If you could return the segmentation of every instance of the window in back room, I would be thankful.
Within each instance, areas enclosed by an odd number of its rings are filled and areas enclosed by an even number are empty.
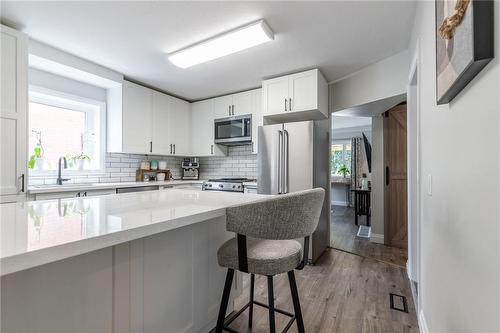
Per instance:
[[[29,102],[29,158],[28,166],[32,175],[40,175],[55,174],[59,157],[66,157],[69,169],[74,173],[83,172],[101,172],[104,168],[104,131],[105,107],[104,103],[45,89],[30,87]]]
[[[351,142],[348,140],[344,141],[334,140],[331,146],[331,176],[344,176],[345,168],[347,169],[349,173],[346,173],[346,176],[349,176],[351,166]]]

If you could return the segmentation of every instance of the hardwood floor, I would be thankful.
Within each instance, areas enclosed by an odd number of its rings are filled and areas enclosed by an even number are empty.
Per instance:
[[[296,276],[304,319],[306,332],[356,333],[418,333],[418,325],[408,279],[404,269],[393,265],[336,250],[330,249],[320,258],[315,266],[307,266],[301,271],[296,271]],[[248,330],[248,309],[231,324],[231,328],[241,332],[269,332],[267,309],[255,305],[253,328]],[[287,276],[285,274],[274,277],[275,307],[292,312],[293,308]],[[390,293],[407,296],[409,314],[390,309],[389,300]],[[266,277],[256,275],[255,299],[267,304],[267,290]],[[242,295],[236,299],[236,309],[240,308],[248,301],[249,289],[247,284]],[[276,319],[277,333],[283,329],[290,318],[277,314]],[[288,332],[297,332],[295,322]],[[245,275],[244,283],[248,284],[249,278]]]
[[[393,247],[389,247],[384,245],[371,242],[367,239],[356,237],[358,227],[354,223],[354,211],[352,207],[336,206],[332,206],[332,214],[331,219],[332,223],[331,230],[331,243],[334,248],[344,251],[349,252],[374,259],[404,267],[406,266],[407,256],[407,250]],[[359,224],[365,224],[365,216],[359,218]]]

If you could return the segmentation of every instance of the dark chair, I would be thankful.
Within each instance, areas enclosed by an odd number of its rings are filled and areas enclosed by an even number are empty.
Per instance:
[[[351,191],[355,192],[354,193],[355,218],[355,225],[358,225],[358,216],[366,215],[366,225],[370,227],[371,207],[371,190],[366,190],[356,189]]]
[[[215,333],[220,333],[224,330],[231,332],[236,332],[228,327],[242,312],[249,308],[249,327],[252,328],[253,310],[255,304],[269,309],[270,332],[275,333],[275,312],[291,317],[283,332],[287,331],[296,319],[299,333],[305,332],[294,271],[304,267],[308,257],[309,239],[318,224],[325,194],[323,189],[313,189],[279,196],[253,203],[227,209],[227,230],[236,233],[236,237],[231,239],[222,245],[218,251],[218,262],[220,266],[228,268],[216,329]],[[232,282],[235,270],[251,274],[250,299],[248,303],[227,320],[225,320]],[[273,275],[287,273],[293,302],[294,314],[274,308]],[[254,300],[254,290],[255,274],[267,276],[268,290],[268,304],[263,304]],[[304,237],[304,248],[296,239]]]

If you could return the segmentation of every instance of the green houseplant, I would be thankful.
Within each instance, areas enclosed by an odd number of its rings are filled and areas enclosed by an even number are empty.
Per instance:
[[[28,165],[27,165],[29,169],[35,169],[39,170],[43,169],[44,159],[44,150],[42,144],[42,132],[40,131],[33,131],[35,130],[31,131],[35,134],[36,138],[36,144],[34,148],[33,147],[33,152],[28,161]]]
[[[350,172],[349,168],[345,165],[343,165],[339,168],[338,172],[342,174],[345,179],[347,175],[347,174],[351,173]]]

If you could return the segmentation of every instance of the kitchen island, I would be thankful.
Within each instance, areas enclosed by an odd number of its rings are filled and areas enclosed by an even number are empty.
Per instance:
[[[225,211],[227,207],[266,199],[261,195],[169,189],[170,190],[120,194],[104,196],[1,204],[1,328],[3,333],[41,332],[208,332],[215,324],[225,273],[217,264],[216,253],[219,246],[233,235],[225,231]],[[237,279],[232,296],[241,292],[241,279]]]

